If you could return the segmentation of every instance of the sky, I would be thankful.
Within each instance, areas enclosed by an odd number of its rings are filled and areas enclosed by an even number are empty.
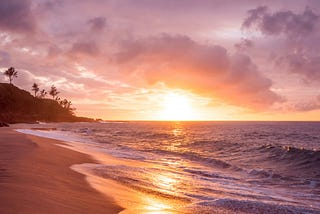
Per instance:
[[[52,84],[60,91],[59,97],[71,100],[77,115],[112,120],[320,120],[320,11],[320,1],[314,0],[161,0],[0,0],[0,72],[13,65],[18,71],[18,77],[12,83],[31,92],[32,83],[38,83],[41,89],[49,90]],[[4,75],[0,75],[0,82],[8,82]]]

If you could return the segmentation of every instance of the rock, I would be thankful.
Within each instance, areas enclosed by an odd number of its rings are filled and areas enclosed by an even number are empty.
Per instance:
[[[4,122],[1,122],[0,120],[0,127],[9,127],[9,124],[8,124]]]

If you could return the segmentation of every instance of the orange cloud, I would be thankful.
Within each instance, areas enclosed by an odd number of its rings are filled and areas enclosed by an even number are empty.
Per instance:
[[[121,67],[124,75],[129,76],[134,79],[144,78],[150,85],[161,81],[171,88],[179,88],[184,89],[207,96],[219,98],[230,104],[258,109],[262,109],[270,106],[276,102],[284,101],[281,97],[271,90],[272,81],[264,76],[258,71],[257,67],[247,55],[239,54],[229,55],[224,47],[216,45],[206,45],[198,43],[186,36],[179,36],[161,35],[163,36],[134,41],[126,41],[122,43],[121,51],[116,54],[114,59]]]

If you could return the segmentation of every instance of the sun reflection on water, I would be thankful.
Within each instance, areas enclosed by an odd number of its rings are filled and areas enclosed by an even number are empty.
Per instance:
[[[154,178],[154,184],[156,184],[162,193],[163,192],[168,193],[172,193],[174,194],[177,187],[178,184],[179,186],[179,180],[171,173],[163,173],[156,175]]]
[[[172,134],[176,137],[178,137],[182,135],[183,133],[183,129],[179,127],[180,128],[175,128],[172,130]]]
[[[151,197],[147,197],[143,198],[143,205],[141,210],[143,210],[145,214],[146,213],[160,213],[158,214],[172,213],[173,207],[170,205],[172,204],[166,203],[166,201],[163,201],[163,200]]]
[[[183,174],[182,170],[189,167],[190,162],[182,159],[178,156],[172,155],[167,155],[148,162],[132,161],[121,159],[117,159],[117,162],[112,161],[113,164],[129,167],[133,170],[127,171],[117,171],[117,173],[122,173],[121,176],[115,176],[116,179],[101,178],[101,177],[90,174],[90,183],[97,187],[101,191],[107,195],[112,195],[117,203],[126,209],[121,212],[121,214],[134,213],[132,214],[143,213],[157,213],[161,214],[174,213],[180,213],[190,202],[188,198],[182,193],[190,190],[192,187],[189,180]],[[183,144],[186,135],[185,128],[180,122],[171,123],[171,129],[166,130],[166,134],[172,135],[173,140],[161,142],[160,146],[165,150],[174,152],[182,149],[181,144]],[[110,157],[103,161],[107,165],[111,163]],[[138,177],[137,181],[133,182],[129,179],[133,177]],[[108,170],[112,173],[111,166]],[[138,168],[141,170],[134,170]],[[139,183],[140,180],[144,182]]]
[[[181,148],[180,147],[185,139],[185,131],[181,123],[182,122],[174,122],[172,125],[172,129],[169,133],[175,138],[167,142],[167,146],[166,144],[165,150],[170,151],[177,151]]]
[[[180,136],[184,134],[183,126],[182,126],[181,122],[174,122],[173,125],[172,134],[176,137]]]

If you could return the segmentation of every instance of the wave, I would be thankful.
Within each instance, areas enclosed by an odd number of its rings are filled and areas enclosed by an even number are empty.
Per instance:
[[[184,169],[184,171],[192,174],[201,176],[207,178],[214,178],[226,180],[239,180],[239,179],[229,176],[224,176],[218,173],[209,171],[205,171],[197,169],[198,170],[192,169]]]
[[[267,144],[269,145],[264,145],[259,148],[260,151],[273,153],[275,155],[279,157],[279,159],[289,159],[289,160],[298,158],[299,159],[312,159],[312,161],[320,161],[320,151],[314,150],[310,150],[302,148],[298,148],[290,146],[283,146],[275,145]]]
[[[187,146],[191,149],[195,149],[200,148],[203,150],[210,152],[217,152],[214,154],[230,154],[230,151],[233,155],[236,154],[258,156],[258,155],[266,160],[270,159],[283,162],[286,161],[292,163],[294,162],[297,165],[303,166],[312,164],[320,166],[320,150],[312,150],[303,148],[299,148],[291,146],[285,146],[268,144],[257,147],[253,145],[247,145],[239,143],[230,143],[224,140],[210,140],[208,141],[195,141]]]
[[[191,148],[195,151],[198,148],[210,152],[212,156],[206,156],[198,152],[187,152],[183,153],[184,157],[192,161],[199,161],[205,164],[234,172],[235,173],[245,173],[247,181],[251,183],[267,183],[271,185],[279,183],[286,185],[290,184],[297,186],[320,186],[320,150],[311,150],[303,148],[298,148],[291,146],[285,146],[268,144],[260,146],[256,145],[246,145],[239,143],[231,143],[221,140],[214,140],[212,141],[196,141],[188,145],[190,150]],[[201,176],[208,177],[215,177],[215,174],[205,173]]]
[[[176,192],[172,190],[163,190],[154,184],[149,180],[147,180],[151,178],[144,176],[149,173],[148,169],[133,167],[126,166],[122,165],[118,166],[108,165],[100,165],[93,168],[86,168],[93,174],[106,179],[110,179],[115,181],[123,185],[135,190],[142,192],[169,199],[179,200],[181,201],[190,202],[191,199]]]
[[[200,152],[203,151],[211,152],[214,158],[208,157],[204,158],[201,154],[186,154],[187,157],[192,160],[200,160],[227,168],[234,167],[232,168],[238,170],[248,165],[253,166],[259,164],[267,166],[271,169],[277,166],[287,167],[287,171],[299,169],[299,170],[308,171],[308,174],[313,177],[320,178],[320,151],[294,147],[292,146],[285,146],[268,144],[260,146],[251,145],[247,145],[239,143],[232,143],[222,140],[214,140],[210,141],[196,141],[188,145],[189,148],[195,150],[199,148]],[[258,174],[263,177],[276,177],[280,175],[266,171],[260,171],[256,170],[249,173],[252,174]],[[202,156],[200,159],[199,156]]]
[[[291,205],[287,205],[283,204],[283,205],[267,203],[262,202],[258,201],[244,200],[240,200],[225,198],[221,198],[223,199],[219,199],[208,201],[204,201],[194,204],[188,209],[194,213],[219,213],[221,212],[217,212],[217,208],[226,211],[221,213],[254,213],[267,214],[271,213],[294,214],[299,214],[303,213],[314,214],[318,213],[318,211],[314,209],[305,207],[299,207]]]
[[[209,165],[213,167],[216,167],[224,169],[235,167],[231,164],[225,161],[221,160],[217,158],[201,156],[201,155],[195,152],[187,151],[183,152],[179,151],[169,151],[158,149],[151,149],[147,150],[140,150],[143,151],[151,152],[158,155],[163,155],[179,157],[185,159],[192,161],[201,162],[202,164]]]
[[[267,159],[281,163],[287,164],[288,166],[296,168],[314,170],[318,170],[317,177],[319,177],[320,179],[320,151],[314,150],[310,150],[302,148],[299,148],[288,146],[263,145],[257,150],[264,155]]]

